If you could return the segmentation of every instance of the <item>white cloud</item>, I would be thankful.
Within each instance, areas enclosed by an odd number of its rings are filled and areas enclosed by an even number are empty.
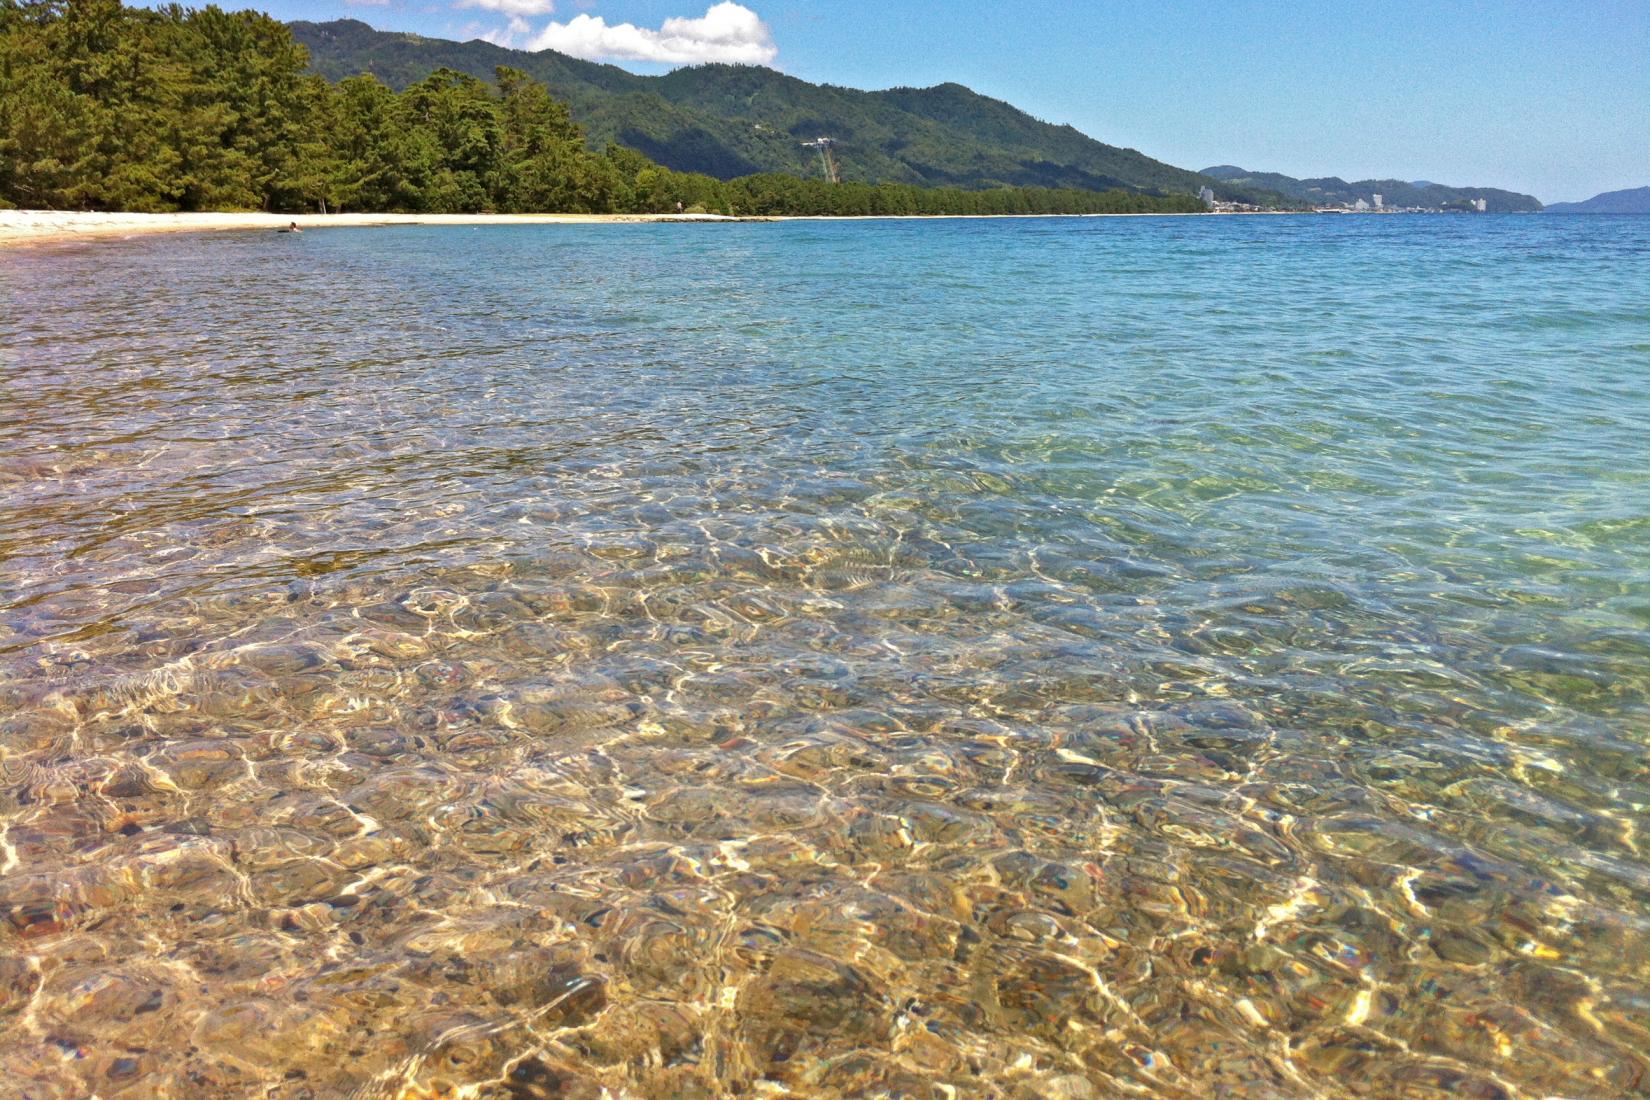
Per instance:
[[[603,17],[581,14],[566,22],[551,22],[530,43],[531,50],[551,49],[588,60],[631,60],[683,64],[717,62],[768,65],[779,55],[769,27],[755,12],[729,0],[710,7],[701,18],[669,18],[657,30],[626,23],[609,25]],[[491,0],[500,3],[532,2],[528,0]]]
[[[497,12],[518,19],[528,16],[549,14],[554,10],[554,0],[459,0],[454,6],[458,8],[473,8]]]
[[[532,27],[523,17],[511,15],[508,19],[507,28],[489,28],[482,31],[466,31],[474,34],[481,40],[506,48],[514,48],[532,32]]]

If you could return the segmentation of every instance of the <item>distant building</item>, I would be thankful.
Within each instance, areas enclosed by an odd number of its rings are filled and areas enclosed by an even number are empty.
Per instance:
[[[1367,212],[1371,210],[1371,206],[1369,202],[1359,197],[1351,208],[1356,212]]]
[[[1379,193],[1372,194],[1372,200],[1374,209],[1378,211],[1384,209],[1384,199],[1383,195]]]
[[[1204,205],[1208,209],[1214,209],[1216,200],[1215,195],[1210,187],[1204,186],[1198,193],[1198,198]]]
[[[1472,200],[1472,205],[1474,210],[1479,213],[1487,213],[1487,200],[1482,198]]]

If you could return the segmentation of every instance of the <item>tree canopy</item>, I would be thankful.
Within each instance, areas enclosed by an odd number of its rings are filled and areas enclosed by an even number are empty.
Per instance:
[[[749,215],[892,215],[1152,212],[1199,209],[1191,196],[1156,197],[1124,191],[1005,187],[979,191],[899,185],[842,184],[767,173],[727,181],[661,167],[641,153],[615,145],[593,151],[566,104],[519,70],[499,66],[492,82],[444,67],[396,92],[368,74],[331,82],[307,71],[308,57],[285,25],[261,13],[204,8],[127,8],[117,0],[0,0],[0,204],[41,208],[144,211],[260,210],[289,212],[317,210],[424,213],[517,212],[639,213],[684,210]]]

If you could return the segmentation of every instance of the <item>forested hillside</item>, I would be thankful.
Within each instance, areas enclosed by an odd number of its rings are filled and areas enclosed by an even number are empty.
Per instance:
[[[1336,177],[1299,179],[1276,173],[1259,173],[1228,165],[1206,168],[1205,173],[1233,184],[1274,191],[1295,200],[1316,205],[1351,205],[1360,200],[1372,203],[1374,194],[1382,195],[1385,205],[1392,208],[1467,209],[1473,200],[1484,199],[1489,212],[1539,212],[1543,205],[1532,196],[1486,187],[1453,187],[1425,181],[1409,182],[1392,179],[1350,182]]]
[[[1104,189],[1119,187],[1155,193],[1194,193],[1207,184],[1225,199],[1266,202],[1272,195],[1211,179],[1087,137],[1072,127],[1045,124],[1008,105],[957,85],[872,92],[815,84],[755,66],[705,65],[650,78],[554,53],[513,51],[479,41],[460,43],[376,30],[356,20],[291,24],[295,37],[309,49],[315,70],[336,80],[366,72],[400,88],[443,66],[485,77],[499,64],[513,66],[546,83],[572,110],[597,146],[613,142],[643,152],[666,167],[730,178],[755,171],[817,173],[800,141],[823,135],[835,138],[845,179],[978,188],[1008,185]]]
[[[501,66],[480,77],[441,67],[396,91],[370,74],[333,82],[308,71],[309,57],[285,25],[257,12],[123,7],[118,0],[0,0],[0,205],[56,209],[171,211],[218,210],[424,212],[668,212],[678,209],[739,214],[1097,213],[1195,210],[1190,195],[1155,197],[1119,191],[1030,188],[982,190],[829,184],[769,173],[730,181],[665,168],[637,151],[614,144],[595,151],[565,104],[524,72]]]

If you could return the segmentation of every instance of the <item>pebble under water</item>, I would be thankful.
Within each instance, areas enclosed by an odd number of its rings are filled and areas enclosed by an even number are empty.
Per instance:
[[[331,230],[296,236],[237,233],[28,248],[0,260],[0,1095],[30,1097],[1119,1097],[1628,1097],[1650,1086],[1650,219],[1557,217],[1132,219]]]

